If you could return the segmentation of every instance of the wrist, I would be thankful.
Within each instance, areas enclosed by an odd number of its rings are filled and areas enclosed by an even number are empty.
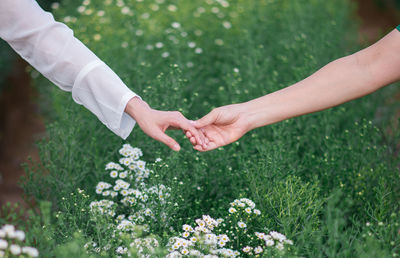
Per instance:
[[[139,97],[132,97],[128,102],[125,108],[125,112],[129,114],[133,119],[137,120],[138,117],[142,114],[151,109],[149,105]]]
[[[248,131],[252,130],[259,127],[265,126],[271,124],[275,122],[273,116],[274,118],[273,112],[273,108],[268,106],[268,103],[265,103],[265,101],[261,101],[261,99],[257,99],[250,101],[240,104],[242,105],[241,109],[245,112],[246,119],[248,122]]]

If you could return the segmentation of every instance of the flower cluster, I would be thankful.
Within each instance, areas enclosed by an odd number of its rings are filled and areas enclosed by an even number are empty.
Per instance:
[[[13,225],[3,225],[0,230],[0,257],[18,256],[23,257],[38,257],[39,253],[37,249],[32,247],[26,246],[22,246],[23,242],[25,239],[25,233],[20,230],[16,230]]]
[[[261,211],[255,208],[255,203],[247,198],[241,198],[232,202],[225,218],[214,219],[207,215],[203,215],[202,219],[197,219],[194,228],[188,224],[183,225],[183,232],[181,236],[170,238],[169,257],[195,256],[198,257],[226,257],[253,256],[260,257],[264,254],[276,251],[279,252],[285,252],[285,246],[294,244],[291,240],[287,239],[285,235],[275,231],[268,232],[268,234],[256,231],[255,221],[260,217]]]
[[[219,255],[229,257],[235,257],[239,255],[239,252],[226,248],[224,248],[230,240],[226,234],[217,235],[212,232],[218,225],[224,221],[221,219],[214,219],[208,215],[203,215],[201,219],[196,219],[196,225],[194,228],[188,224],[183,225],[183,230],[182,237],[174,237],[170,239],[169,255],[166,257],[179,257],[187,255],[201,257],[206,256],[206,252],[215,256],[216,258]]]
[[[137,238],[135,231],[139,225],[144,231],[149,232],[149,224],[155,221],[165,221],[167,217],[162,207],[169,204],[168,199],[170,195],[170,188],[163,185],[148,185],[146,181],[153,172],[146,167],[146,162],[140,159],[143,154],[139,148],[135,148],[128,144],[124,144],[118,153],[122,155],[118,163],[111,162],[106,165],[105,169],[108,175],[108,179],[104,181],[99,182],[96,187],[96,193],[106,199],[90,202],[90,208],[94,216],[99,215],[112,217],[114,222],[113,227],[113,236],[121,236],[129,234],[132,240],[128,247],[122,240],[115,239],[119,246],[115,251],[118,254],[128,254],[131,247],[135,248],[139,250],[153,251],[158,245],[157,240],[150,238],[146,239],[148,240]],[[99,250],[100,252],[101,248],[88,243],[87,248],[93,246],[94,251]]]

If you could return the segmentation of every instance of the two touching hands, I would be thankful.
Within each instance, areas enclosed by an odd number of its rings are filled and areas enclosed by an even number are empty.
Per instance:
[[[160,111],[153,109],[144,101],[136,97],[130,100],[125,108],[125,112],[135,119],[138,124],[145,133],[156,140],[165,144],[175,151],[180,151],[180,145],[172,138],[164,132],[169,129],[179,129],[183,130],[186,136],[192,144],[194,149],[201,151],[208,151],[231,143],[237,140],[247,132],[252,129],[246,117],[246,115],[241,104],[237,104],[220,107],[213,110],[208,114],[202,118],[196,121],[187,120],[179,111]]]

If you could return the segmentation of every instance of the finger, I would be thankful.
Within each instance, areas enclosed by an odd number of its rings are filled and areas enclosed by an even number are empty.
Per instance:
[[[197,145],[197,143],[195,137],[192,137],[189,139],[192,144],[193,145]]]
[[[219,147],[221,147],[216,144],[217,143],[211,142],[204,148],[203,146],[202,150],[203,152],[206,151],[210,151],[215,149]]]
[[[201,119],[194,121],[194,125],[196,128],[200,128],[211,124],[216,120],[218,116],[218,112],[217,112],[213,110],[208,114],[201,118]]]
[[[153,138],[163,143],[169,147],[173,150],[175,151],[179,151],[180,149],[180,145],[172,138],[163,132],[161,131],[154,137]]]
[[[200,145],[197,145],[193,146],[193,148],[194,149],[201,152],[205,152],[205,148],[204,150],[203,147]]]
[[[202,144],[205,142],[205,138],[203,134],[199,132],[200,131],[191,124],[187,119],[182,116],[180,120],[179,118],[179,126],[186,131],[190,132],[192,136],[194,136],[196,139],[197,143]]]
[[[186,131],[186,137],[190,139],[192,136],[193,135],[189,132],[191,131]]]

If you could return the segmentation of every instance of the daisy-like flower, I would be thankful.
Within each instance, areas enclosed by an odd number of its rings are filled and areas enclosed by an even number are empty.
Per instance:
[[[285,245],[286,244],[293,245],[293,241],[291,240],[285,239],[287,240],[284,240]]]
[[[9,249],[11,253],[11,254],[16,255],[20,255],[22,250],[20,246],[15,244],[11,244],[13,245],[10,245]]]
[[[203,52],[202,48],[196,48],[195,51],[196,54],[201,54]]]
[[[171,25],[172,27],[176,29],[181,27],[180,23],[177,22],[173,22]]]
[[[39,255],[39,253],[37,249],[32,247],[26,246],[28,247],[23,247],[22,249],[22,253],[26,254],[31,257],[38,257]]]
[[[193,237],[190,238],[190,241],[194,243],[198,241],[198,239],[197,238],[193,236]]]
[[[255,209],[253,210],[254,214],[259,215],[261,214],[261,211],[257,209]]]
[[[245,210],[246,213],[251,214],[252,212],[251,208],[249,207],[248,206]]]
[[[249,253],[252,249],[252,247],[248,246],[245,247],[241,250],[246,253]]]
[[[259,254],[263,252],[263,248],[261,246],[257,246],[254,250],[255,254]]]
[[[278,243],[276,246],[277,249],[279,250],[283,250],[284,249],[284,245],[282,243]]]
[[[224,235],[220,235],[220,240],[226,243],[227,241],[228,243],[230,239],[229,238],[226,234],[222,234]]]
[[[268,234],[272,236],[271,237],[281,242],[285,240],[286,240],[286,236],[280,233],[275,231],[272,231]]]
[[[114,178],[118,177],[118,171],[114,170],[110,172],[110,177]]]
[[[6,249],[8,246],[8,242],[2,239],[0,239],[0,249]]]
[[[126,171],[121,173],[120,172],[119,177],[124,179],[125,178],[126,178],[128,174]]]
[[[246,228],[247,226],[244,222],[240,221],[238,223],[239,228]]]
[[[121,195],[126,196],[129,194],[128,190],[124,189],[120,191]]]
[[[274,245],[274,241],[270,239],[269,239],[265,241],[266,246],[273,246]]]
[[[182,227],[184,231],[193,232],[193,229],[190,225],[184,224]]]
[[[181,253],[184,255],[188,255],[189,254],[189,250],[185,248],[181,250]]]
[[[187,238],[190,236],[190,233],[186,231],[182,233],[182,237]]]
[[[238,210],[234,209],[236,208],[230,207],[228,211],[230,212],[228,213],[232,213],[231,214],[236,212]]]

